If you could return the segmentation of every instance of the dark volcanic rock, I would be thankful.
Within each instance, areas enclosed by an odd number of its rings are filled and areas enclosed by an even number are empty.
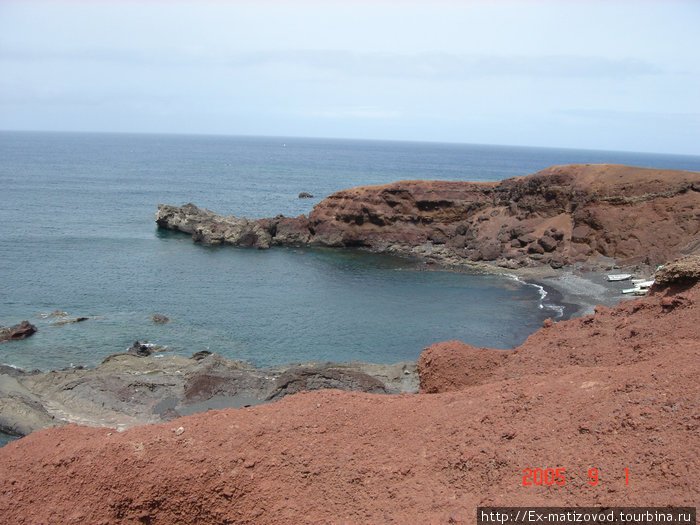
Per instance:
[[[555,250],[557,246],[557,242],[552,236],[548,235],[544,235],[538,239],[538,244],[543,248],[545,252],[551,252]]]
[[[487,261],[491,261],[495,260],[502,254],[503,250],[501,244],[496,242],[487,242],[482,245],[479,249],[479,255],[481,260]]]
[[[127,349],[127,353],[132,354],[143,357],[148,356],[152,354],[162,352],[167,350],[167,348],[146,342],[142,343],[136,340],[131,347]]]
[[[49,372],[27,373],[8,367],[0,367],[0,430],[23,435],[39,429],[71,422],[121,428],[167,420],[182,415],[209,410],[262,404],[302,390],[329,388],[384,393],[416,392],[418,387],[415,364],[382,365],[367,363],[341,363],[295,367],[288,374],[287,367],[258,369],[243,361],[233,361],[207,351],[198,352],[190,358],[179,356],[149,356],[153,351],[162,349],[136,341],[128,353],[110,355],[95,369],[75,368]]]
[[[70,318],[62,319],[61,321],[57,321],[51,324],[51,326],[59,326],[83,322],[91,318],[87,317],[78,317],[76,318]]]
[[[307,198],[311,198],[315,197],[311,194],[306,192],[301,192],[300,194],[299,192],[298,198],[302,199]]]
[[[527,249],[528,253],[533,254],[544,254],[545,250],[544,249],[540,243],[532,242],[534,243],[529,244]]]
[[[8,328],[0,328],[0,341],[18,340],[26,338],[34,334],[37,330],[36,326],[25,320],[18,324]]]
[[[205,358],[213,353],[207,350],[202,350],[204,351],[199,351],[195,353],[191,356],[191,359],[196,360],[200,360]]]
[[[293,368],[280,375],[276,380],[274,391],[268,396],[267,400],[271,401],[303,391],[310,391],[329,388],[384,394],[388,393],[385,385],[379,380],[364,373],[353,370],[314,367],[312,368]]]
[[[202,210],[190,203],[180,207],[164,205],[159,205],[156,217],[156,223],[162,228],[180,231],[191,234],[194,241],[210,245],[215,245],[224,243],[240,246],[250,246],[263,249],[270,247],[271,237],[270,231],[266,229],[261,221],[218,215],[208,210]]]

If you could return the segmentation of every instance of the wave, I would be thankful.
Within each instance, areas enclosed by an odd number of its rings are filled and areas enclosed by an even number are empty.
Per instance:
[[[514,274],[506,274],[508,278],[512,279],[525,286],[530,286],[535,288],[538,290],[540,297],[538,308],[544,310],[548,310],[554,312],[553,319],[554,320],[558,319],[564,316],[565,308],[563,305],[559,305],[547,300],[549,294],[543,286],[538,284],[526,281]]]

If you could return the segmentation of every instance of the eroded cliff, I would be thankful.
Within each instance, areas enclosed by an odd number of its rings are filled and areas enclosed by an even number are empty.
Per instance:
[[[680,255],[700,252],[700,173],[613,165],[571,165],[552,167],[532,175],[490,183],[430,181],[403,181],[381,186],[359,187],[334,193],[315,206],[308,217],[287,218],[281,217],[255,220],[220,216],[191,204],[181,207],[160,205],[156,218],[158,226],[190,233],[196,241],[211,244],[225,243],[262,248],[278,245],[362,246],[376,251],[415,256],[454,266],[481,261],[511,269],[547,265],[557,268],[577,262],[595,263],[603,256],[624,265],[645,264],[655,266]]]

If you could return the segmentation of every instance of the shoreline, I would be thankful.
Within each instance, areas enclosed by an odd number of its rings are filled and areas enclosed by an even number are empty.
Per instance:
[[[607,275],[614,273],[629,273],[636,277],[642,277],[646,279],[653,279],[653,271],[647,266],[619,266],[612,260],[601,261],[588,265],[578,264],[556,269],[546,266],[528,267],[516,269],[510,269],[486,263],[466,261],[459,265],[449,264],[432,259],[416,259],[424,267],[415,269],[426,271],[450,271],[460,273],[473,273],[500,276],[517,281],[526,286],[533,286],[539,288],[544,292],[539,306],[553,311],[552,320],[557,322],[592,314],[596,306],[601,305],[607,307],[617,306],[620,302],[636,297],[622,294],[622,289],[630,286],[629,281],[607,281]]]
[[[606,280],[607,273],[591,271],[582,272],[568,271],[558,275],[530,277],[523,276],[519,279],[525,284],[540,287],[546,293],[539,304],[545,309],[551,310],[554,314],[551,318],[554,322],[565,321],[593,314],[597,306],[613,307],[627,300],[634,299],[635,296],[622,294],[622,287],[619,282],[613,282]]]
[[[564,310],[562,317],[553,321],[568,320],[593,314],[596,306],[601,305],[607,307],[613,307],[624,301],[635,298],[635,296],[622,294],[620,283],[607,281],[605,274],[594,272],[586,272],[582,274],[571,273],[563,274],[559,276],[541,278],[531,281],[543,287],[548,293],[548,297],[557,305],[561,305]]]
[[[692,424],[697,408],[689,399],[689,393],[697,392],[695,307],[700,299],[700,255],[685,262],[670,263],[655,275],[657,281],[651,294],[613,308],[599,308],[593,317],[562,323],[547,323],[516,352],[487,351],[453,341],[433,345],[421,358],[421,377],[426,395],[382,396],[332,390],[302,393],[265,406],[193,415],[167,423],[140,426],[124,433],[77,426],[39,432],[0,451],[13,467],[4,480],[8,512],[18,519],[30,515],[45,522],[58,514],[75,518],[74,498],[90,496],[95,513],[78,516],[86,522],[152,519],[169,523],[190,515],[191,522],[233,520],[276,521],[356,521],[457,522],[472,523],[475,505],[493,503],[507,495],[510,504],[531,505],[533,492],[512,490],[525,465],[564,465],[571,474],[571,490],[557,491],[560,505],[581,505],[578,487],[593,461],[606,480],[584,492],[591,504],[614,506],[622,491],[631,504],[691,504],[698,495],[693,483],[668,477],[675,465],[685,465],[694,472],[699,465]],[[621,465],[637,465],[634,481],[627,490]],[[61,509],[36,507],[37,493],[46,501],[67,502]],[[300,486],[308,498],[299,501]],[[86,480],[78,488],[73,480]]]
[[[605,272],[598,266],[595,271],[585,268],[569,267],[555,270],[550,268],[530,268],[514,271],[484,264],[456,266],[441,265],[434,260],[416,259],[417,264],[412,271],[444,271],[460,273],[483,273],[515,280],[525,286],[533,286],[539,288],[541,295],[538,307],[552,311],[551,319],[556,322],[592,314],[597,305],[614,306],[631,297],[621,295],[621,283],[606,281],[606,274],[617,269]],[[310,384],[300,389],[337,388],[364,391],[353,377],[344,387],[335,381],[339,378],[327,376],[330,370],[334,374],[342,373],[359,374],[371,381],[379,381],[385,394],[417,393],[419,385],[417,362],[409,362],[380,364],[355,361],[351,363],[331,362],[288,363],[280,366],[259,368],[242,361],[235,367],[241,372],[246,371],[251,377],[260,375],[278,377],[291,373],[302,374],[312,373],[315,377],[324,377],[327,384],[321,385]],[[216,367],[213,361],[203,376],[211,395],[186,406],[180,402],[178,416],[209,410],[253,405],[278,400],[267,398],[256,391],[244,392],[238,388],[220,395],[212,380],[216,383],[220,374],[215,371]],[[114,354],[106,357],[102,364],[92,368],[76,368],[72,370],[52,370],[38,375],[67,375],[94,374],[108,376],[115,371],[100,371],[110,359],[122,360],[129,354]],[[145,366],[150,369],[163,367],[170,358],[155,360],[148,356],[137,358],[139,365],[132,361],[120,372],[139,375],[139,369]],[[53,415],[65,421],[100,426],[111,425],[101,417],[97,421],[89,416],[76,419],[67,412]],[[8,371],[0,369],[1,377],[28,378],[36,374],[19,370],[8,375]],[[126,428],[151,422],[138,418],[127,423],[122,422],[115,425]],[[18,436],[0,431],[0,448]],[[212,353],[212,359],[229,367],[234,362]],[[167,404],[175,406],[179,404],[170,393]],[[45,392],[40,396],[50,401],[53,394]],[[242,386],[250,381],[237,376]],[[283,396],[296,392],[286,391]]]

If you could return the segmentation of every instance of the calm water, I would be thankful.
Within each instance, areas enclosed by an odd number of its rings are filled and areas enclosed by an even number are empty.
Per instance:
[[[357,185],[380,184],[402,179],[495,180],[531,173],[554,164],[601,162],[700,170],[700,158],[603,152],[439,144],[270,138],[87,134],[4,133],[0,133],[1,224],[0,237],[0,324],[7,326],[29,318],[40,330],[30,339],[0,345],[0,362],[28,369],[46,369],[97,364],[108,354],[126,349],[135,339],[165,345],[186,356],[203,348],[260,365],[320,360],[392,362],[416,359],[424,346],[440,340],[459,339],[478,346],[509,348],[518,345],[552,313],[539,307],[539,290],[506,279],[415,270],[412,262],[355,251],[312,249],[275,249],[264,251],[228,247],[208,248],[193,244],[186,235],[158,231],[152,219],[158,203],[182,204],[190,201],[218,212],[250,217],[307,214],[313,205],[332,192]],[[94,318],[81,323],[56,327],[38,315],[56,310]],[[150,321],[152,313],[166,314],[172,322],[159,326]],[[297,199],[301,190],[315,194],[314,200]]]

